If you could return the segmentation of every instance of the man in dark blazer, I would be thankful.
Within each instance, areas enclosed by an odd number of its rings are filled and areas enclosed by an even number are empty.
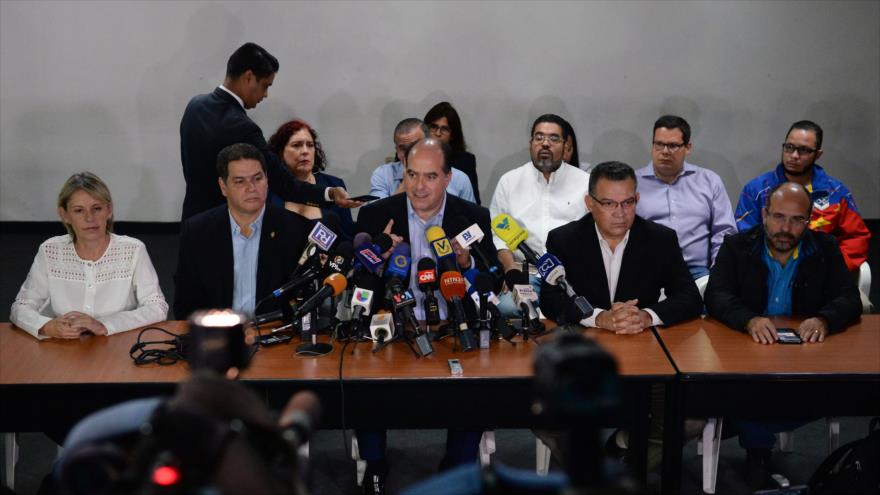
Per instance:
[[[588,195],[585,200],[590,213],[578,220],[552,230],[548,235],[547,251],[557,256],[566,269],[566,277],[575,292],[585,297],[595,308],[594,313],[580,322],[586,326],[598,327],[620,334],[637,333],[656,325],[671,325],[686,319],[699,316],[702,309],[701,298],[684,262],[675,232],[668,228],[636,216],[635,209],[639,197],[636,191],[637,180],[631,166],[618,162],[605,162],[591,170]],[[540,306],[547,317],[556,319],[567,309],[563,290],[543,282],[540,298]],[[661,288],[665,291],[665,300],[659,301]]]
[[[182,220],[224,203],[224,199],[216,183],[215,164],[219,150],[235,143],[250,143],[262,152],[267,165],[268,180],[273,193],[288,200],[320,206],[332,200],[339,206],[349,208],[358,204],[347,199],[347,194],[343,188],[322,188],[296,180],[286,169],[278,158],[268,147],[261,129],[246,115],[246,109],[254,108],[266,96],[279,68],[277,59],[255,43],[245,43],[229,57],[224,83],[211,93],[195,96],[189,101],[180,123],[181,157],[186,189],[182,212]]]
[[[229,146],[220,151],[217,163],[218,183],[227,203],[186,219],[182,224],[177,271],[174,276],[175,284],[174,314],[177,319],[187,319],[194,310],[214,308],[232,308],[247,314],[275,310],[273,303],[257,308],[256,303],[288,280],[306,243],[308,232],[308,220],[292,212],[266,204],[267,188],[266,166],[261,153],[256,147],[241,143]]]
[[[426,230],[432,226],[442,226],[453,246],[458,266],[463,272],[476,263],[478,270],[488,269],[470,254],[470,249],[460,247],[452,238],[459,233],[461,223],[466,223],[465,227],[477,223],[486,236],[479,243],[489,261],[497,266],[497,253],[491,241],[489,211],[485,208],[461,199],[446,192],[452,173],[448,146],[432,138],[417,141],[406,154],[404,181],[405,193],[400,193],[365,206],[359,213],[356,231],[376,235],[383,232],[388,233],[396,243],[405,242],[411,245],[413,262],[410,272],[410,288],[416,297],[416,318],[424,319],[422,304],[424,296],[417,286],[416,266],[420,257],[433,256],[425,236]],[[368,462],[362,491],[370,494],[383,493],[388,468],[385,459],[385,431],[357,430],[360,455]],[[477,461],[481,431],[466,431],[450,430],[447,435],[447,450],[440,469]],[[446,319],[446,303],[440,300],[440,318]]]

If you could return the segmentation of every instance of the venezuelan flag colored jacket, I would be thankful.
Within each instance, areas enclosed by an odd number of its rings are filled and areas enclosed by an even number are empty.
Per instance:
[[[867,260],[869,241],[871,234],[859,213],[852,194],[841,182],[827,174],[821,166],[814,164],[811,189],[813,204],[810,226],[812,230],[829,233],[836,237],[847,266],[850,271],[857,270],[861,264]],[[774,170],[758,176],[744,186],[735,213],[738,231],[743,232],[762,222],[761,209],[766,203],[767,195],[774,186],[787,181],[781,162]]]

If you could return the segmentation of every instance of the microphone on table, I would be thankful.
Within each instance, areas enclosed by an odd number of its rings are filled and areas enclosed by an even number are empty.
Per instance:
[[[455,254],[450,241],[446,235],[442,227],[436,226],[432,226],[427,229],[425,233],[426,239],[429,243],[437,261],[438,272],[457,271],[458,267]]]
[[[468,292],[477,307],[482,328],[486,322],[485,326],[489,328],[488,321],[490,314],[495,323],[495,328],[505,340],[509,341],[516,335],[516,330],[510,326],[506,319],[501,313],[497,306],[500,304],[500,300],[492,290],[494,281],[490,275],[472,268],[464,273],[464,275],[470,286]],[[483,338],[481,334],[480,341],[482,348]]]
[[[394,337],[394,323],[392,313],[380,313],[373,316],[370,323],[370,333],[374,343],[373,348],[373,352],[377,352],[379,350],[389,341]]]
[[[490,257],[484,250],[480,244],[485,235],[478,224],[474,223],[468,226],[468,221],[463,215],[459,215],[452,220],[455,229],[461,229],[460,233],[454,238],[462,248],[469,248],[482,263],[488,272],[493,278],[496,287],[500,287],[503,276],[497,265],[493,264]]]
[[[311,297],[295,308],[294,312],[295,318],[301,318],[313,310],[326,298],[332,296],[337,296],[344,290],[347,285],[347,279],[340,273],[333,273],[324,279],[322,288]],[[305,342],[296,348],[296,352],[300,354],[323,355],[332,351],[332,345],[327,343],[317,343],[315,332],[307,331],[304,328],[302,334],[304,340],[310,340],[310,342]]]
[[[573,322],[579,322],[593,313],[594,309],[586,298],[575,293],[566,279],[564,266],[556,256],[550,253],[546,253],[538,259],[537,269],[542,279],[550,285],[558,286],[564,290],[571,302],[569,313],[565,316]]]
[[[492,222],[492,230],[507,246],[512,251],[519,250],[524,256],[527,261],[533,265],[537,265],[537,255],[525,242],[528,237],[528,232],[520,227],[518,223],[510,216],[502,213],[495,217]]]
[[[434,292],[438,288],[437,279],[436,264],[434,260],[428,257],[422,257],[417,264],[417,278],[419,290],[424,293],[423,306],[425,316],[426,324],[433,325],[440,323],[439,308],[439,304]]]
[[[443,273],[440,278],[440,292],[449,304],[449,313],[450,319],[457,334],[463,351],[467,352],[476,349],[475,337],[468,327],[463,307],[462,300],[466,293],[466,288],[464,280],[461,274],[457,271],[450,270]]]

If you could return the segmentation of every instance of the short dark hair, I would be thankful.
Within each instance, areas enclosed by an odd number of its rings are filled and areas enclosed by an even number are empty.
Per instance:
[[[786,139],[791,132],[791,131],[796,129],[814,132],[816,137],[816,149],[822,149],[823,131],[821,127],[814,122],[807,120],[803,120],[793,123],[786,134]]]
[[[306,122],[299,119],[294,119],[281,125],[275,133],[270,138],[268,142],[269,147],[276,153],[283,163],[284,161],[283,154],[288,142],[293,135],[303,129],[308,130],[314,142],[314,149],[315,153],[314,162],[312,169],[312,173],[317,173],[325,170],[327,166],[327,162],[326,155],[319,139],[317,131]]]
[[[611,181],[622,181],[630,179],[637,185],[637,179],[632,167],[625,163],[617,161],[603,162],[597,165],[590,170],[589,184],[588,189],[590,195],[594,195],[597,183],[600,179],[604,178]]]
[[[452,171],[451,156],[452,158],[452,149],[448,144],[439,140],[429,137],[425,137],[410,144],[407,148],[405,154],[407,166],[408,168],[409,158],[410,154],[415,147],[421,143],[426,143],[429,141],[433,144],[438,145],[443,155],[443,170],[446,175],[449,175]]]
[[[691,128],[688,122],[684,118],[674,115],[663,115],[655,121],[652,133],[652,139],[658,128],[675,129],[679,129],[682,133],[684,144],[686,145],[690,143],[691,132]]]
[[[236,160],[249,159],[258,160],[264,173],[267,171],[266,164],[263,156],[259,149],[252,145],[247,143],[237,143],[225,147],[218,153],[216,165],[216,170],[218,177],[225,181],[227,180],[229,171],[229,163]]]
[[[571,159],[573,163],[569,164],[579,168],[579,163],[580,163],[578,147],[576,136],[573,128],[570,123],[566,120],[562,118],[564,125],[562,126],[563,132],[568,134],[571,138],[572,144],[572,157]]]
[[[435,105],[428,111],[423,120],[427,125],[446,116],[450,129],[449,147],[456,153],[463,153],[466,149],[466,144],[464,139],[460,117],[455,109],[449,102],[444,101]]]
[[[774,193],[782,187],[787,185],[791,185],[796,186],[796,188],[804,193],[808,200],[808,204],[807,217],[809,218],[812,213],[813,205],[813,199],[811,194],[807,191],[805,187],[800,184],[793,182],[782,182],[772,187],[769,191],[766,198],[765,209],[769,211],[771,199]]]
[[[538,117],[534,122],[531,128],[530,137],[534,135],[535,129],[539,124],[544,123],[550,123],[558,125],[562,130],[562,136],[563,141],[567,140],[569,136],[566,125],[567,123],[564,119],[557,115],[553,114],[545,114]]]
[[[259,80],[279,72],[279,63],[277,59],[263,48],[253,42],[248,42],[237,49],[229,58],[227,64],[226,77],[231,78],[237,78],[250,69]]]

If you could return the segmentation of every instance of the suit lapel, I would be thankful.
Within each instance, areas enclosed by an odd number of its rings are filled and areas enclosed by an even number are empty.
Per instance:
[[[610,299],[608,291],[608,280],[606,274],[598,236],[596,231],[595,222],[591,215],[583,218],[585,226],[582,230],[584,235],[584,248],[586,251],[586,267],[595,267],[596,271],[595,276],[595,282],[598,287],[598,291],[604,296],[598,301],[591,301],[598,307],[602,307],[601,301],[608,301],[607,307],[610,307]],[[587,268],[588,273],[585,277],[586,280],[590,280],[589,271],[591,269]]]
[[[218,263],[213,266],[218,266],[219,274],[219,288],[221,296],[220,300],[224,301],[224,307],[231,307],[232,303],[234,284],[234,265],[231,228],[228,209],[222,208],[219,215],[218,222],[219,235],[216,238],[220,240],[216,245],[209,247],[218,259]]]
[[[634,289],[639,286],[639,282],[638,278],[641,272],[642,247],[644,246],[644,231],[638,217],[631,227],[626,247],[623,254],[622,263],[615,294],[618,301],[623,301],[637,297]]]
[[[270,260],[280,259],[276,252],[278,244],[277,237],[275,217],[274,213],[267,204],[262,223],[260,235],[260,242],[258,258],[255,302],[258,294],[266,294],[272,289],[268,287],[268,281],[271,276],[270,270],[274,267],[270,266]]]

